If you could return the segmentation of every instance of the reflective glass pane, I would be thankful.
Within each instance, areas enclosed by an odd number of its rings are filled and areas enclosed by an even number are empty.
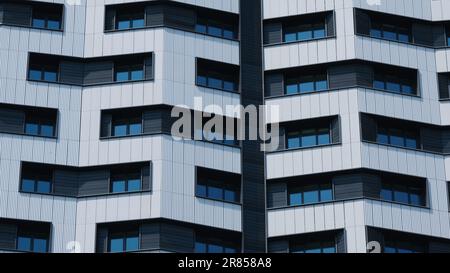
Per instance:
[[[331,143],[330,136],[329,132],[319,132],[318,139],[318,145],[326,145]]]
[[[145,23],[143,18],[137,18],[139,19],[134,19],[132,22],[132,27],[135,28],[140,28],[145,26]]]
[[[320,191],[320,200],[321,202],[325,202],[332,201],[333,200],[332,193],[332,189],[324,189]]]
[[[238,200],[237,193],[234,191],[229,190],[225,190],[224,193],[224,200],[226,201],[233,202],[237,202]]]
[[[409,94],[413,94],[415,93],[411,86],[409,85],[402,85],[402,93]]]
[[[384,253],[396,253],[396,249],[394,247],[386,246],[384,248]]]
[[[47,251],[47,240],[43,239],[34,239],[33,242],[33,251],[39,253],[46,253]]]
[[[32,80],[42,80],[42,74],[40,70],[38,70],[30,69],[29,74],[29,79]]]
[[[200,242],[196,242],[195,245],[195,252],[198,253],[206,253],[207,249],[207,248],[206,244]]]
[[[371,29],[370,32],[370,36],[377,38],[381,38],[382,37],[381,30],[377,29]]]
[[[286,85],[286,94],[297,94],[298,92],[298,84],[294,83],[295,84],[290,84]]]
[[[328,84],[326,80],[322,80],[320,81],[316,81],[316,91],[320,91],[327,90],[328,88]]]
[[[32,22],[32,26],[36,28],[45,28],[45,20],[40,18],[33,18]]]
[[[316,254],[321,253],[321,249],[319,248],[311,248],[313,249],[309,249],[305,250],[305,253],[312,254]]]
[[[134,123],[129,125],[130,135],[138,135],[142,134],[142,124],[140,123]]]
[[[237,253],[237,250],[234,248],[230,248],[226,247],[225,249],[225,253]]]
[[[39,131],[39,125],[35,123],[26,123],[25,126],[25,134],[30,135],[38,135]]]
[[[218,245],[210,244],[208,246],[208,253],[223,253],[224,251],[223,247]]]
[[[400,84],[395,82],[388,82],[390,81],[386,82],[386,89],[390,91],[396,92],[400,92]]]
[[[326,36],[325,33],[325,29],[323,28],[319,29],[314,30],[313,34],[315,39],[319,38],[322,38]]]
[[[57,73],[52,71],[44,71],[44,79],[45,81],[56,82],[57,80]]]
[[[303,40],[308,40],[313,38],[313,34],[311,30],[306,30],[308,31],[302,31],[298,32],[298,40],[302,41]]]
[[[410,195],[410,204],[412,205],[421,206],[423,205],[421,196],[419,194],[415,194],[413,193],[411,194]]]
[[[300,139],[298,133],[294,133],[292,134],[288,134],[287,144],[287,148],[296,148],[300,147]]]
[[[295,33],[286,33],[284,36],[284,41],[287,42],[292,42],[297,40],[297,34]]]
[[[401,34],[401,32],[398,36],[398,40],[402,42],[409,42],[410,40],[409,35],[405,34]]]
[[[115,238],[110,240],[110,252],[115,253],[119,252],[123,252],[124,251],[123,238]]]
[[[235,84],[232,82],[228,81],[224,81],[223,84],[223,89],[229,91],[235,91]]]
[[[115,193],[125,192],[126,188],[126,184],[124,180],[117,180],[112,182],[112,192]]]
[[[48,181],[38,181],[37,184],[37,192],[40,193],[50,193],[51,191],[51,183]]]
[[[382,189],[381,190],[380,196],[382,200],[390,201],[394,201],[392,199],[392,191],[389,189],[384,188]]]
[[[303,203],[302,197],[302,193],[300,192],[298,193],[291,193],[289,196],[289,204],[292,206],[298,205],[302,205]]]
[[[403,191],[396,191],[398,190],[394,191],[394,201],[402,203],[408,203],[408,193]]]
[[[385,85],[384,81],[376,80],[374,80],[374,88],[379,89],[385,89]]]
[[[230,30],[224,29],[223,32],[223,37],[229,39],[234,39],[235,37],[235,36],[234,32]]]
[[[123,124],[121,125],[115,125],[114,128],[114,136],[126,136],[127,134],[127,125]]]
[[[48,29],[57,30],[61,29],[61,26],[60,21],[56,20],[50,20],[50,18],[47,22],[47,27]]]
[[[222,199],[223,197],[223,189],[217,187],[209,186],[208,189],[208,197],[215,199]]]
[[[222,80],[214,78],[210,78],[212,77],[208,78],[208,86],[212,88],[221,89],[222,89]]]
[[[197,76],[197,85],[207,86],[207,78],[203,76]]]
[[[144,78],[144,74],[143,70],[133,70],[135,71],[131,71],[131,80],[143,80]]]
[[[411,138],[407,137],[405,141],[405,147],[409,148],[416,149],[418,148],[417,141],[415,138]]]
[[[319,192],[317,190],[313,190],[311,191],[305,191],[304,194],[304,204],[308,204],[317,203],[319,202]]]
[[[207,191],[206,186],[198,184],[196,188],[196,192],[197,196],[203,197],[207,197]]]
[[[202,24],[196,24],[195,29],[196,32],[202,33],[206,33],[206,26]]]
[[[308,82],[301,82],[299,85],[299,92],[302,93],[310,92],[314,91],[314,82],[312,81]]]
[[[117,29],[121,30],[124,29],[129,29],[131,25],[130,24],[130,20],[119,20],[117,24]]]
[[[34,180],[26,179],[22,179],[22,181],[21,190],[25,192],[34,192],[35,190],[35,182]]]
[[[386,39],[393,40],[397,40],[397,34],[395,32],[391,31],[389,31],[385,30],[384,32],[383,30],[383,37]]]
[[[47,125],[43,124],[45,125],[41,125],[41,130],[40,135],[42,136],[53,137],[54,135],[54,127],[51,125]]]
[[[123,81],[128,81],[129,79],[129,72],[127,71],[117,71],[116,74],[116,81],[120,82]]]
[[[380,128],[378,133],[377,134],[377,142],[383,144],[389,144],[389,136],[387,134],[386,130],[382,128]]]
[[[403,133],[399,130],[391,130],[390,139],[390,144],[395,146],[399,146],[403,147],[405,145],[404,140]]]
[[[31,238],[19,236],[17,239],[17,249],[20,251],[31,251]]]
[[[133,192],[142,190],[141,189],[141,180],[139,179],[132,179],[128,180],[128,192]]]
[[[222,29],[218,27],[212,26],[208,26],[208,34],[215,36],[220,36],[218,37],[222,36]]]
[[[138,236],[134,236],[136,237],[130,237],[126,238],[126,251],[135,251],[139,250],[139,240]]]
[[[303,147],[307,147],[316,146],[317,144],[316,139],[316,135],[314,132],[314,131],[307,130],[302,132],[301,142],[301,146]]]
[[[336,251],[335,247],[326,247],[322,249],[322,252],[326,254],[335,253],[336,253]]]

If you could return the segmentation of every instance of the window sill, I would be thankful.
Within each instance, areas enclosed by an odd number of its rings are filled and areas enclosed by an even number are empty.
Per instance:
[[[52,32],[56,32],[63,33],[64,31],[64,29],[56,29],[40,28],[26,25],[12,24],[4,23],[0,23],[0,26],[15,27],[30,29],[39,30],[47,31]]]
[[[409,148],[407,147],[397,146],[386,144],[370,141],[366,140],[362,140],[363,143],[371,144],[376,145],[393,148],[418,152],[425,153],[433,154],[443,156],[450,155],[449,153],[443,153],[431,151],[419,149]]]
[[[234,91],[228,90],[217,88],[215,88],[203,85],[196,83],[195,85],[198,87],[209,89],[216,90],[228,93],[236,94],[238,95],[241,93],[238,91]]]
[[[380,37],[376,37],[369,35],[357,33],[354,34],[357,36],[374,39],[384,41],[390,42],[407,45],[419,47],[434,49],[445,49],[450,48],[450,46],[449,45],[441,46],[434,46],[418,44],[411,42],[405,42],[396,40],[392,40]]]
[[[47,136],[31,135],[23,133],[18,133],[6,132],[0,131],[0,134],[16,135],[19,136],[30,137],[44,139],[53,140],[57,140],[58,138],[57,136],[51,137]]]
[[[266,154],[271,154],[288,152],[297,151],[308,150],[312,150],[317,149],[330,147],[343,145],[341,144],[343,143],[339,142],[337,143],[333,143],[324,145],[320,145],[309,147],[303,147],[287,149],[279,150],[276,151],[266,152]]]
[[[218,202],[222,203],[235,205],[238,206],[242,206],[242,203],[235,202],[222,200],[221,199],[217,199],[205,197],[200,196],[196,195],[195,196],[196,198],[206,200]]]
[[[82,195],[72,196],[60,194],[45,193],[25,192],[19,189],[19,193],[26,194],[44,196],[73,198],[79,199],[88,198],[102,197],[117,196],[130,195],[134,195],[146,193],[152,193],[152,190],[148,190],[131,192],[111,193],[98,194],[92,195]]]
[[[224,37],[216,36],[205,33],[203,33],[197,32],[193,30],[189,30],[181,28],[179,28],[171,26],[160,25],[157,25],[153,26],[147,26],[136,28],[123,29],[105,30],[104,31],[105,34],[110,34],[131,31],[148,30],[161,28],[165,28],[172,29],[185,32],[211,37],[235,42],[240,42],[239,39],[232,39]]]
[[[332,36],[331,36],[319,38],[310,39],[306,40],[302,40],[287,42],[272,43],[268,44],[264,44],[264,46],[265,48],[278,46],[294,44],[298,44],[310,42],[319,41],[323,40],[336,39],[336,35]]]
[[[61,82],[55,81],[57,82],[51,81],[39,80],[35,80],[27,78],[27,81],[31,82],[42,83],[50,84],[65,85],[82,87],[86,88],[91,87],[109,85],[128,84],[138,83],[145,82],[154,81],[154,79],[153,78],[149,79],[139,80],[127,81],[123,81],[117,82],[117,81],[105,83],[85,84],[74,84]]]
[[[404,94],[391,91],[383,89],[379,89],[371,87],[365,86],[361,86],[355,85],[357,86],[351,86],[340,88],[327,89],[325,90],[310,92],[305,93],[287,94],[272,96],[266,96],[265,98],[266,100],[283,98],[288,97],[304,96],[317,94],[326,93],[343,90],[355,88],[362,88],[377,91],[399,96],[404,97],[408,97],[420,99],[421,97],[420,95]]]

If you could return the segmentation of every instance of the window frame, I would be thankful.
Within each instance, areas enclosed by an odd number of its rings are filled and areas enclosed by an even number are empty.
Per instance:
[[[49,251],[50,246],[49,244],[50,240],[42,235],[29,231],[22,231],[21,232],[20,227],[17,232],[16,239],[16,249],[17,251],[33,253],[48,253]],[[43,252],[34,250],[35,242],[37,240],[44,240],[46,245],[45,246],[45,251]],[[25,238],[30,240],[30,248],[27,250],[21,249],[19,248],[20,238]]]
[[[380,125],[378,120],[376,124],[376,143],[389,146],[401,148],[411,149],[418,150],[422,149],[422,145],[420,129],[415,133],[411,128],[407,128],[403,126],[398,126],[387,123],[387,124]],[[393,144],[391,139],[393,136],[392,131],[401,131],[401,137],[403,141],[403,146]],[[415,135],[416,147],[411,147],[407,146],[408,139],[414,139],[407,136]],[[381,142],[379,139],[381,134],[380,132],[381,130],[386,133],[382,135],[387,136],[387,143]]]
[[[321,127],[321,126],[310,128],[308,127],[297,130],[292,130],[292,128],[287,128],[286,131],[285,138],[286,148],[287,150],[296,149],[308,149],[318,147],[325,146],[333,144],[332,141],[332,132],[331,123],[326,127]],[[307,136],[302,133],[306,131],[312,131],[310,130],[314,130],[315,142],[317,144],[310,146],[303,146],[302,141],[302,137]],[[321,134],[319,133],[323,130],[327,130],[328,131],[329,143],[325,144],[318,144],[320,143],[319,139],[321,135],[325,135],[326,134]],[[291,138],[298,138],[299,146],[295,147],[290,147],[289,143],[291,139],[290,135],[294,135],[295,136]]]
[[[283,80],[284,90],[284,96],[309,94],[322,92],[330,90],[329,76],[326,70],[322,71],[316,71],[303,74],[304,73],[298,74],[285,74]],[[301,84],[306,82],[313,83],[313,91],[306,91],[302,92],[300,87],[300,83]],[[319,89],[317,84],[321,82],[326,82],[326,89]],[[297,90],[293,93],[288,93],[288,87],[295,85]],[[311,78],[313,81],[301,81],[306,78]]]
[[[138,227],[137,231],[130,228],[128,230],[108,231],[107,249],[109,254],[110,253],[127,253],[139,251],[141,250],[141,233]],[[136,250],[127,250],[127,239],[129,239],[130,238],[137,238],[138,245]],[[122,242],[122,251],[116,251],[112,252],[111,248],[112,246],[112,240],[116,240],[114,239],[120,239]]]
[[[144,134],[143,127],[144,129],[144,122],[143,113],[138,113],[141,115],[137,115],[133,117],[118,117],[113,115],[112,117],[111,124],[111,138],[127,137],[140,136]],[[126,126],[126,131],[125,135],[116,135],[115,132],[115,128],[118,126]],[[140,124],[141,130],[142,131],[138,134],[131,134],[131,125],[135,125],[136,124]],[[140,123],[136,122],[140,120]]]
[[[326,18],[322,18],[322,20],[317,20],[314,22],[299,24],[289,25],[289,23],[285,22],[282,25],[282,43],[305,42],[309,41],[327,38],[327,25]],[[299,33],[309,32],[311,35],[311,37],[307,39],[299,39]],[[324,35],[320,37],[315,37],[315,32],[318,30],[323,31]],[[295,35],[295,39],[287,41],[286,37],[288,35]]]
[[[332,202],[335,200],[334,191],[334,186],[331,180],[330,182],[323,182],[311,183],[300,185],[296,185],[292,183],[287,185],[287,206],[290,207],[308,206]],[[311,190],[307,190],[307,188],[314,188],[313,192],[317,192],[318,201],[316,202],[306,203],[304,196],[305,192],[311,192]],[[290,197],[294,194],[301,194],[301,204],[297,204],[292,202],[292,198]],[[331,190],[331,200],[322,200],[322,192]]]
[[[55,10],[50,11],[46,9],[39,7],[33,7],[30,21],[31,25],[32,28],[48,30],[55,31],[61,31],[63,30],[64,10],[62,10],[60,16],[58,14],[57,15]],[[34,20],[42,20],[44,21],[44,25],[43,27],[35,26],[34,24]],[[58,22],[59,26],[58,28],[50,28],[49,25],[49,21],[53,21]]]
[[[54,185],[53,176],[49,174],[35,173],[34,173],[32,178],[29,174],[23,175],[25,174],[21,173],[20,182],[20,192],[32,194],[36,194],[49,195],[53,194],[54,189]],[[49,183],[49,192],[39,192],[38,189],[38,185],[40,181],[44,182]],[[33,191],[25,191],[23,187],[24,180],[34,181],[33,182]]]
[[[132,170],[127,172],[125,169],[116,170],[112,170],[110,175],[109,182],[109,193],[112,194],[134,193],[138,193],[143,191],[143,184],[142,167]],[[140,186],[139,190],[133,191],[129,191],[129,186],[130,180],[137,180],[136,177],[139,177],[140,182]],[[124,181],[125,185],[124,184],[125,188],[124,191],[115,192],[114,189],[114,183],[120,181]]]

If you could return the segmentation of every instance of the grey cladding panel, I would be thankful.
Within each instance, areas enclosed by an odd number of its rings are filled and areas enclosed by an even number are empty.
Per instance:
[[[108,252],[108,229],[104,227],[98,227],[97,225],[96,244],[96,252],[99,253],[104,253]]]
[[[341,135],[340,122],[340,118],[338,117],[336,117],[332,119],[331,124],[331,142],[336,144],[337,143],[341,143]]]
[[[109,61],[103,61],[101,62],[96,62],[86,63],[84,69],[84,84],[87,85],[96,84],[109,83],[113,82],[114,79],[113,74],[113,62]]]
[[[190,228],[163,223],[161,225],[161,236],[160,241],[161,239],[160,245],[161,249],[175,252],[186,253],[193,252],[194,248],[194,230]]]
[[[83,85],[84,69],[84,67],[83,63],[78,62],[66,61],[61,61],[60,66],[60,79],[59,79],[61,83],[77,85]]]
[[[141,246],[140,244],[140,249],[147,250],[160,249],[160,245],[161,237],[160,232],[161,234],[161,225],[158,223],[150,223],[148,224],[142,224],[140,227],[140,240]]]
[[[196,22],[196,14],[194,10],[189,9],[181,7],[169,6],[164,6],[164,22],[165,26],[171,27],[178,28],[190,31],[194,31]]]
[[[31,24],[31,20],[32,8],[30,5],[5,3],[4,5],[3,3],[3,22],[4,24],[8,24],[22,26],[30,26]]]
[[[92,171],[86,171],[80,172],[79,177],[79,196],[86,196],[100,194],[104,194],[109,192],[109,186],[110,170],[94,170]]]
[[[448,99],[450,98],[449,83],[449,78],[448,74],[447,74],[442,73],[438,74],[439,92],[439,98],[442,99]]]
[[[327,16],[326,19],[326,23],[327,37],[332,37],[336,35],[335,32],[335,25],[334,12],[330,12]]]
[[[17,227],[15,224],[5,223],[0,223],[0,249],[8,249],[12,250],[16,248],[16,241],[17,231]]]
[[[361,10],[357,9],[355,9],[355,20],[356,30],[357,34],[368,35],[370,34],[370,30],[371,20],[369,15],[365,12]]]
[[[268,23],[264,25],[264,44],[274,44],[281,43],[282,41],[282,23],[278,22],[273,22],[275,23]]]
[[[143,190],[151,190],[152,188],[152,163],[150,162],[148,166],[144,166],[141,171],[142,171],[142,186]]]
[[[55,170],[53,174],[53,190],[54,194],[68,196],[76,197],[78,194],[78,190],[79,184],[78,186],[79,177],[78,172],[74,171],[56,170]]]
[[[265,77],[265,96],[267,97],[276,96],[280,96],[284,94],[284,77],[282,73],[267,73]]]
[[[360,114],[361,124],[361,126],[362,140],[374,142],[377,140],[377,124],[374,118],[368,115],[364,114]]]
[[[146,15],[146,26],[152,27],[155,26],[162,26],[164,23],[163,6],[161,5],[151,5],[146,7],[145,11]]]
[[[25,115],[25,113],[19,110],[9,109],[0,109],[0,132],[9,133],[13,133],[20,134],[24,133]]]
[[[288,195],[287,191],[287,187],[286,183],[276,183],[272,184],[268,184],[267,187],[267,204],[268,208],[284,207],[288,205],[287,196]]]

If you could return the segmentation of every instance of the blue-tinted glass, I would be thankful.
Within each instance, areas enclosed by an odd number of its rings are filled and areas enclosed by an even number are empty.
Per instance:
[[[336,251],[335,247],[326,247],[322,249],[322,253],[328,254],[332,253],[336,253]]]
[[[222,29],[214,26],[208,26],[208,34],[215,36],[222,36]]]
[[[141,180],[139,179],[132,179],[128,180],[128,192],[133,192],[142,190],[141,189]]]
[[[408,203],[408,193],[401,191],[394,191],[394,201],[402,203]]]
[[[196,192],[197,196],[204,197],[208,196],[207,195],[207,191],[206,186],[198,184],[196,188]]]
[[[34,239],[33,242],[33,252],[42,253],[46,253],[47,251],[47,240],[43,239]]]
[[[381,38],[382,37],[381,30],[377,29],[371,29],[370,32],[370,36],[377,38]]]
[[[129,124],[130,135],[138,135],[142,134],[142,124],[140,123]]]
[[[297,34],[295,33],[286,33],[284,36],[284,41],[287,42],[292,42],[297,40]]]
[[[208,80],[208,86],[212,88],[221,89],[222,89],[222,80],[214,78],[211,78],[211,76]]]
[[[396,253],[396,249],[394,247],[386,246],[384,248],[384,253]]]
[[[34,123],[26,123],[25,126],[25,134],[32,135],[38,135],[39,131],[39,125]]]
[[[328,84],[326,80],[322,80],[320,81],[316,81],[316,91],[320,91],[327,90],[328,88]]]
[[[114,253],[117,252],[123,252],[124,250],[124,239],[122,238],[118,238],[114,239],[111,239],[110,242],[110,252]]]
[[[55,30],[59,30],[61,28],[60,25],[60,21],[56,20],[48,20],[47,23],[47,28],[50,29]]]
[[[303,204],[302,197],[302,193],[291,193],[289,196],[289,204],[292,205],[301,205]]]
[[[115,125],[114,128],[114,136],[126,136],[127,134],[127,125]]]
[[[320,191],[320,200],[321,202],[325,202],[332,201],[333,200],[332,193],[332,189],[324,189]]]
[[[43,19],[37,18],[33,18],[32,22],[32,26],[36,28],[45,28],[45,20]]]
[[[390,91],[399,92],[400,92],[400,84],[392,82],[386,82],[386,89]]]
[[[52,71],[44,71],[44,79],[45,81],[56,82],[57,80],[57,73]]]
[[[208,253],[223,253],[224,251],[223,247],[218,245],[210,244],[208,246]]]
[[[399,248],[397,249],[398,253],[405,254],[415,253],[410,249],[407,249]]]
[[[41,130],[40,135],[43,136],[51,137],[54,136],[54,127],[51,125],[41,125]]]
[[[409,85],[402,85],[402,92],[406,94],[414,94],[414,92],[411,86]]]
[[[209,188],[208,186],[208,197],[215,199],[222,199],[223,197],[223,189],[215,187],[210,186]]]
[[[21,190],[25,192],[34,192],[35,190],[35,181],[33,180],[26,179],[22,179],[22,183]]]
[[[116,81],[120,82],[123,81],[128,81],[129,79],[129,72],[127,71],[119,71],[117,72],[116,73]]]
[[[405,145],[404,141],[404,137],[402,136],[402,132],[398,130],[392,130],[391,132],[390,139],[390,143],[391,145],[403,147]]]
[[[381,193],[380,193],[382,201],[383,200],[390,201],[394,201],[392,199],[392,191],[388,189],[381,189]]]
[[[447,46],[450,46],[450,37],[448,37],[447,40]]]
[[[41,181],[41,180],[37,182],[37,192],[40,193],[50,193],[51,191],[51,183],[48,181]]]
[[[318,145],[326,145],[331,143],[330,138],[330,136],[328,132],[323,132],[325,133],[319,133],[318,138]]]
[[[397,34],[395,32],[389,31],[383,31],[383,37],[386,39],[393,40],[397,40]]]
[[[126,238],[126,251],[135,251],[139,250],[139,239],[136,235],[136,237],[130,237]]]
[[[31,251],[31,238],[25,237],[21,237],[20,235],[17,239],[17,249],[21,251]]]
[[[207,29],[205,25],[201,24],[196,24],[195,29],[196,32],[202,33],[206,33],[206,29]]]
[[[298,92],[298,84],[294,83],[296,84],[290,84],[286,85],[286,94],[297,94]]]
[[[389,144],[389,138],[387,134],[383,132],[379,132],[377,135],[377,142],[383,144]]]
[[[122,29],[129,29],[131,27],[130,24],[130,20],[120,20],[122,21],[118,21],[117,25],[117,29],[121,30]]]
[[[224,81],[223,84],[223,89],[229,91],[235,91],[235,86],[233,82],[228,81]]]
[[[385,85],[384,81],[376,80],[374,80],[373,84],[374,88],[379,89],[385,89]]]
[[[231,202],[235,202],[239,201],[237,199],[237,193],[234,191],[229,190],[225,190],[224,193],[224,200],[227,201]]]
[[[125,187],[127,186],[125,186],[126,184],[124,180],[119,180],[117,181],[113,181],[112,184],[112,192],[115,193],[125,192]]]
[[[297,133],[292,135],[288,135],[287,148],[296,148],[300,147],[300,139]]]
[[[36,70],[30,69],[29,74],[29,79],[32,80],[42,80],[42,74],[40,70]]]
[[[315,134],[308,131],[306,131],[302,133],[301,142],[301,146],[304,147],[309,147],[316,146],[317,144],[316,140],[316,136]]]
[[[322,38],[326,36],[325,33],[325,29],[316,29],[316,31],[315,29],[313,33],[314,37],[315,38]]]
[[[312,81],[308,82],[301,82],[299,85],[299,89],[300,93],[303,93],[310,92],[314,91],[314,82]]]
[[[224,252],[227,253],[237,253],[237,250],[234,248],[230,248],[226,247]]]
[[[317,203],[319,202],[319,194],[317,190],[313,190],[315,191],[305,191],[304,194],[304,204],[308,204]]]
[[[144,74],[143,70],[134,70],[136,71],[131,71],[131,80],[143,80],[144,78]]]
[[[399,34],[398,36],[398,40],[402,42],[408,42],[410,41],[409,36],[410,35],[404,34]]]
[[[223,37],[229,39],[234,39],[235,36],[233,31],[225,29],[223,31]]]
[[[408,136],[405,140],[405,147],[415,149],[419,148],[416,146],[418,146],[417,144],[417,140],[413,138],[408,138]]]
[[[195,252],[198,253],[206,253],[207,249],[207,248],[206,244],[198,242],[196,242],[195,245]]]
[[[132,22],[132,27],[135,28],[140,28],[145,26],[144,19],[142,18],[138,19],[134,19]]]
[[[305,253],[312,254],[316,254],[321,253],[321,249],[319,248],[312,248],[314,249],[309,249],[305,250]]]
[[[302,41],[303,40],[308,40],[313,38],[312,36],[313,34],[311,30],[306,30],[308,31],[302,31],[298,32],[298,40]]]
[[[423,205],[421,196],[419,194],[415,194],[413,193],[411,194],[410,195],[410,204],[414,205],[419,206]]]
[[[207,86],[207,78],[203,76],[197,76],[197,85]]]

